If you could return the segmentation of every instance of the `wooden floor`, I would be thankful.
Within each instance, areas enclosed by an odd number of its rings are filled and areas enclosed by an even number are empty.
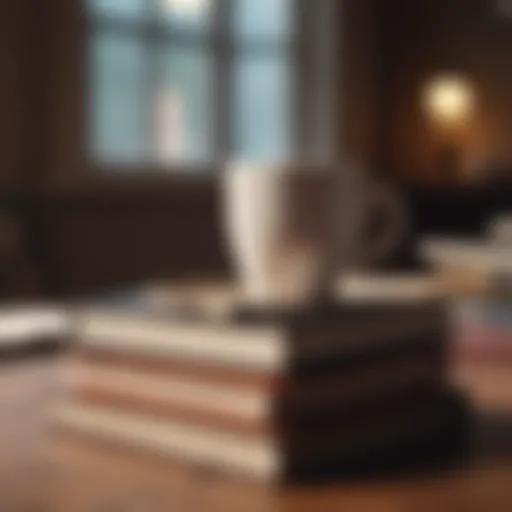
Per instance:
[[[198,511],[217,512],[267,512],[282,511],[305,512],[460,512],[512,512],[512,449],[507,455],[505,443],[512,438],[512,432],[502,425],[496,453],[492,452],[490,445],[497,440],[498,432],[490,433],[489,450],[476,459],[462,463],[460,468],[435,472],[423,477],[411,476],[373,481],[345,482],[282,490],[226,480],[196,472],[191,468],[138,458],[69,440],[56,442],[50,434],[47,418],[52,406],[62,393],[60,361],[47,359],[39,362],[10,364],[0,368],[0,512],[194,512]],[[478,398],[482,406],[493,396],[491,381],[500,400],[490,400],[491,409],[502,411],[512,404],[512,370],[502,369],[499,377],[489,378],[489,374],[498,375],[490,369],[464,367],[456,374],[472,387],[484,387]]]

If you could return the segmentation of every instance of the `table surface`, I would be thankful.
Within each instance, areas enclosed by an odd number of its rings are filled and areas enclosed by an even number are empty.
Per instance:
[[[281,489],[230,480],[199,473],[183,465],[131,456],[125,452],[107,451],[99,446],[71,440],[57,440],[49,433],[46,419],[53,403],[58,400],[62,389],[60,380],[62,361],[57,358],[0,366],[0,511],[69,512],[188,512],[271,511],[322,512],[326,511],[389,512],[454,512],[463,511],[488,512],[512,510],[512,449],[512,426],[500,425],[500,440],[494,431],[489,437],[497,446],[490,446],[477,457],[460,463],[460,467],[427,473],[422,476],[412,475],[374,480],[318,484],[314,486]],[[488,409],[487,414],[502,412],[512,403],[512,368],[502,367],[499,379],[488,379],[496,373],[490,368],[465,366],[456,372],[457,377],[471,386],[478,387],[484,382],[483,391],[475,390],[480,406]],[[499,400],[493,401],[493,384]],[[508,389],[508,397],[503,388]]]

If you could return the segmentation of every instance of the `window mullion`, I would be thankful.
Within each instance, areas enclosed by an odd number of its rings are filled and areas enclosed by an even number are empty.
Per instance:
[[[289,41],[263,37],[237,38],[232,23],[236,0],[212,0],[213,14],[211,31],[205,38],[204,33],[160,19],[159,0],[147,0],[148,15],[144,20],[101,18],[90,17],[89,37],[93,39],[98,32],[106,31],[125,36],[143,45],[144,60],[130,69],[133,77],[140,66],[141,80],[137,86],[143,89],[140,95],[147,131],[144,138],[144,160],[150,164],[157,164],[159,128],[156,109],[159,90],[164,84],[163,68],[167,69],[167,60],[163,61],[163,50],[200,47],[201,55],[206,51],[213,75],[213,85],[209,91],[212,116],[202,116],[203,105],[196,105],[193,129],[200,131],[209,123],[211,157],[217,162],[224,163],[236,150],[235,130],[237,82],[240,73],[245,76],[247,69],[238,69],[239,59],[252,57],[270,62],[270,71],[264,67],[262,76],[268,75],[269,91],[274,91],[274,80],[276,84],[276,102],[281,101],[282,92],[279,88],[282,81],[280,70],[275,71],[272,66],[286,66],[286,72],[291,74],[291,85],[288,97],[283,99],[291,102],[291,108],[287,114],[291,139],[290,156],[299,161],[309,158],[322,157],[332,150],[336,115],[331,110],[334,94],[334,73],[328,64],[334,54],[332,28],[319,40],[320,33],[328,30],[333,12],[326,8],[337,0],[294,0],[294,31]],[[199,91],[189,93],[190,84],[202,83],[204,71],[189,70],[196,65],[192,57],[192,64],[184,66],[184,77],[179,86],[189,102],[196,101]],[[283,118],[276,109],[275,128],[279,129]],[[259,90],[252,87],[251,94],[258,98]],[[181,53],[178,57],[177,74],[180,69]],[[202,143],[205,135],[201,132],[199,138]],[[202,61],[195,67],[204,69]],[[169,69],[174,73],[172,62]],[[249,115],[258,116],[249,110]],[[318,52],[323,55],[320,62]]]
[[[214,119],[214,148],[216,161],[223,164],[232,152],[233,145],[232,128],[232,118],[233,64],[233,37],[231,27],[231,21],[233,5],[233,0],[216,0],[215,5],[216,11],[213,32],[212,46],[214,73],[214,86],[213,95],[215,112]]]
[[[147,147],[148,153],[146,157],[151,165],[155,164],[157,160],[157,146],[158,129],[156,116],[157,114],[157,106],[156,102],[158,93],[159,73],[158,69],[161,46],[161,39],[157,22],[159,14],[158,11],[158,0],[150,0],[148,9],[149,10],[145,26],[144,36],[147,55],[147,60],[145,69],[146,97],[148,132]]]

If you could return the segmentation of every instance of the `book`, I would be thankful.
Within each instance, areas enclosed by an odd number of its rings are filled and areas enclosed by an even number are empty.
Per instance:
[[[70,386],[75,400],[122,410],[140,411],[156,417],[179,418],[239,431],[269,432],[291,422],[303,424],[317,422],[360,406],[369,407],[383,401],[391,401],[405,394],[438,391],[444,380],[444,360],[440,345],[434,345],[422,351],[357,366],[343,371],[334,370],[316,378],[296,379],[287,377],[252,380],[241,378],[237,381],[236,375],[213,374],[168,372],[153,372],[132,362],[95,363],[90,359],[82,358],[72,366]]]
[[[84,309],[75,315],[75,330],[78,341],[84,348],[133,355],[207,364],[221,367],[236,368],[249,372],[262,372],[278,374],[314,368],[317,372],[343,361],[365,357],[371,352],[377,357],[386,352],[399,350],[435,337],[443,338],[446,333],[446,318],[444,306],[440,303],[424,304],[407,307],[379,305],[345,305],[329,310],[296,311],[289,314],[272,313],[268,316],[241,316],[230,321],[218,322],[180,319],[167,312],[125,303]]]
[[[61,308],[48,306],[26,305],[22,306],[12,305],[8,305],[0,308],[0,348],[10,345],[22,344],[28,342],[39,339],[44,339],[60,337],[69,333],[69,320],[65,311]]]
[[[9,360],[30,356],[52,354],[59,351],[70,334],[70,324],[68,315],[64,309],[56,306],[35,304],[31,305],[19,305],[11,304],[0,308],[0,360]]]
[[[68,403],[59,407],[54,416],[56,428],[61,432],[81,436],[138,451],[150,452],[156,455],[190,462],[202,468],[217,470],[267,481],[281,481],[307,474],[338,468],[354,468],[375,458],[385,463],[388,457],[396,456],[398,451],[407,456],[420,445],[438,443],[443,432],[455,432],[454,427],[460,427],[461,411],[460,403],[449,393],[410,404],[395,410],[355,417],[348,421],[325,427],[312,433],[300,432],[281,437],[258,437],[199,426],[191,423],[158,419],[139,414],[113,411],[104,407],[78,403]],[[452,440],[461,435],[459,430]]]
[[[451,309],[452,337],[451,346],[455,355],[482,360],[512,360],[512,299],[486,298],[474,298],[455,301]]]
[[[420,252],[427,263],[434,267],[440,287],[445,290],[445,294],[449,296],[491,296],[496,295],[512,297],[512,246],[492,240],[474,241],[465,240],[460,241],[437,239],[427,239],[422,242]]]
[[[387,274],[364,273],[360,274],[354,273],[346,273],[339,278],[335,286],[336,296],[344,300],[360,304],[371,303],[379,303],[401,305],[405,307],[411,304],[419,303],[438,302],[444,298],[444,290],[436,278],[426,274]]]
[[[444,370],[447,320],[443,302],[431,301],[405,305],[347,303],[290,311],[239,310],[227,318],[183,315],[135,295],[127,295],[80,308],[74,322],[76,341],[69,369],[69,393],[56,415],[56,425],[62,431],[186,460],[205,466],[273,481],[308,469],[329,467],[334,460],[350,464],[364,453],[373,454],[387,442],[419,434],[429,439],[445,409],[446,401]],[[419,414],[420,427],[413,425]]]
[[[420,245],[420,254],[426,261],[438,267],[445,268],[461,268],[484,273],[510,275],[512,271],[512,247],[501,244],[494,244],[484,240],[472,240],[432,239],[427,238],[422,241]]]

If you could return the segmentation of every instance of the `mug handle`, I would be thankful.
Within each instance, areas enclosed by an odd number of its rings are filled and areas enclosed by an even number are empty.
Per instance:
[[[367,206],[363,214],[363,232],[364,234],[368,222],[377,215],[380,216],[379,221],[379,229],[374,232],[368,240],[363,237],[364,241],[361,248],[360,256],[366,265],[376,264],[383,261],[399,248],[408,231],[408,214],[404,203],[398,191],[391,186],[383,183],[373,182],[369,189],[369,196]]]

